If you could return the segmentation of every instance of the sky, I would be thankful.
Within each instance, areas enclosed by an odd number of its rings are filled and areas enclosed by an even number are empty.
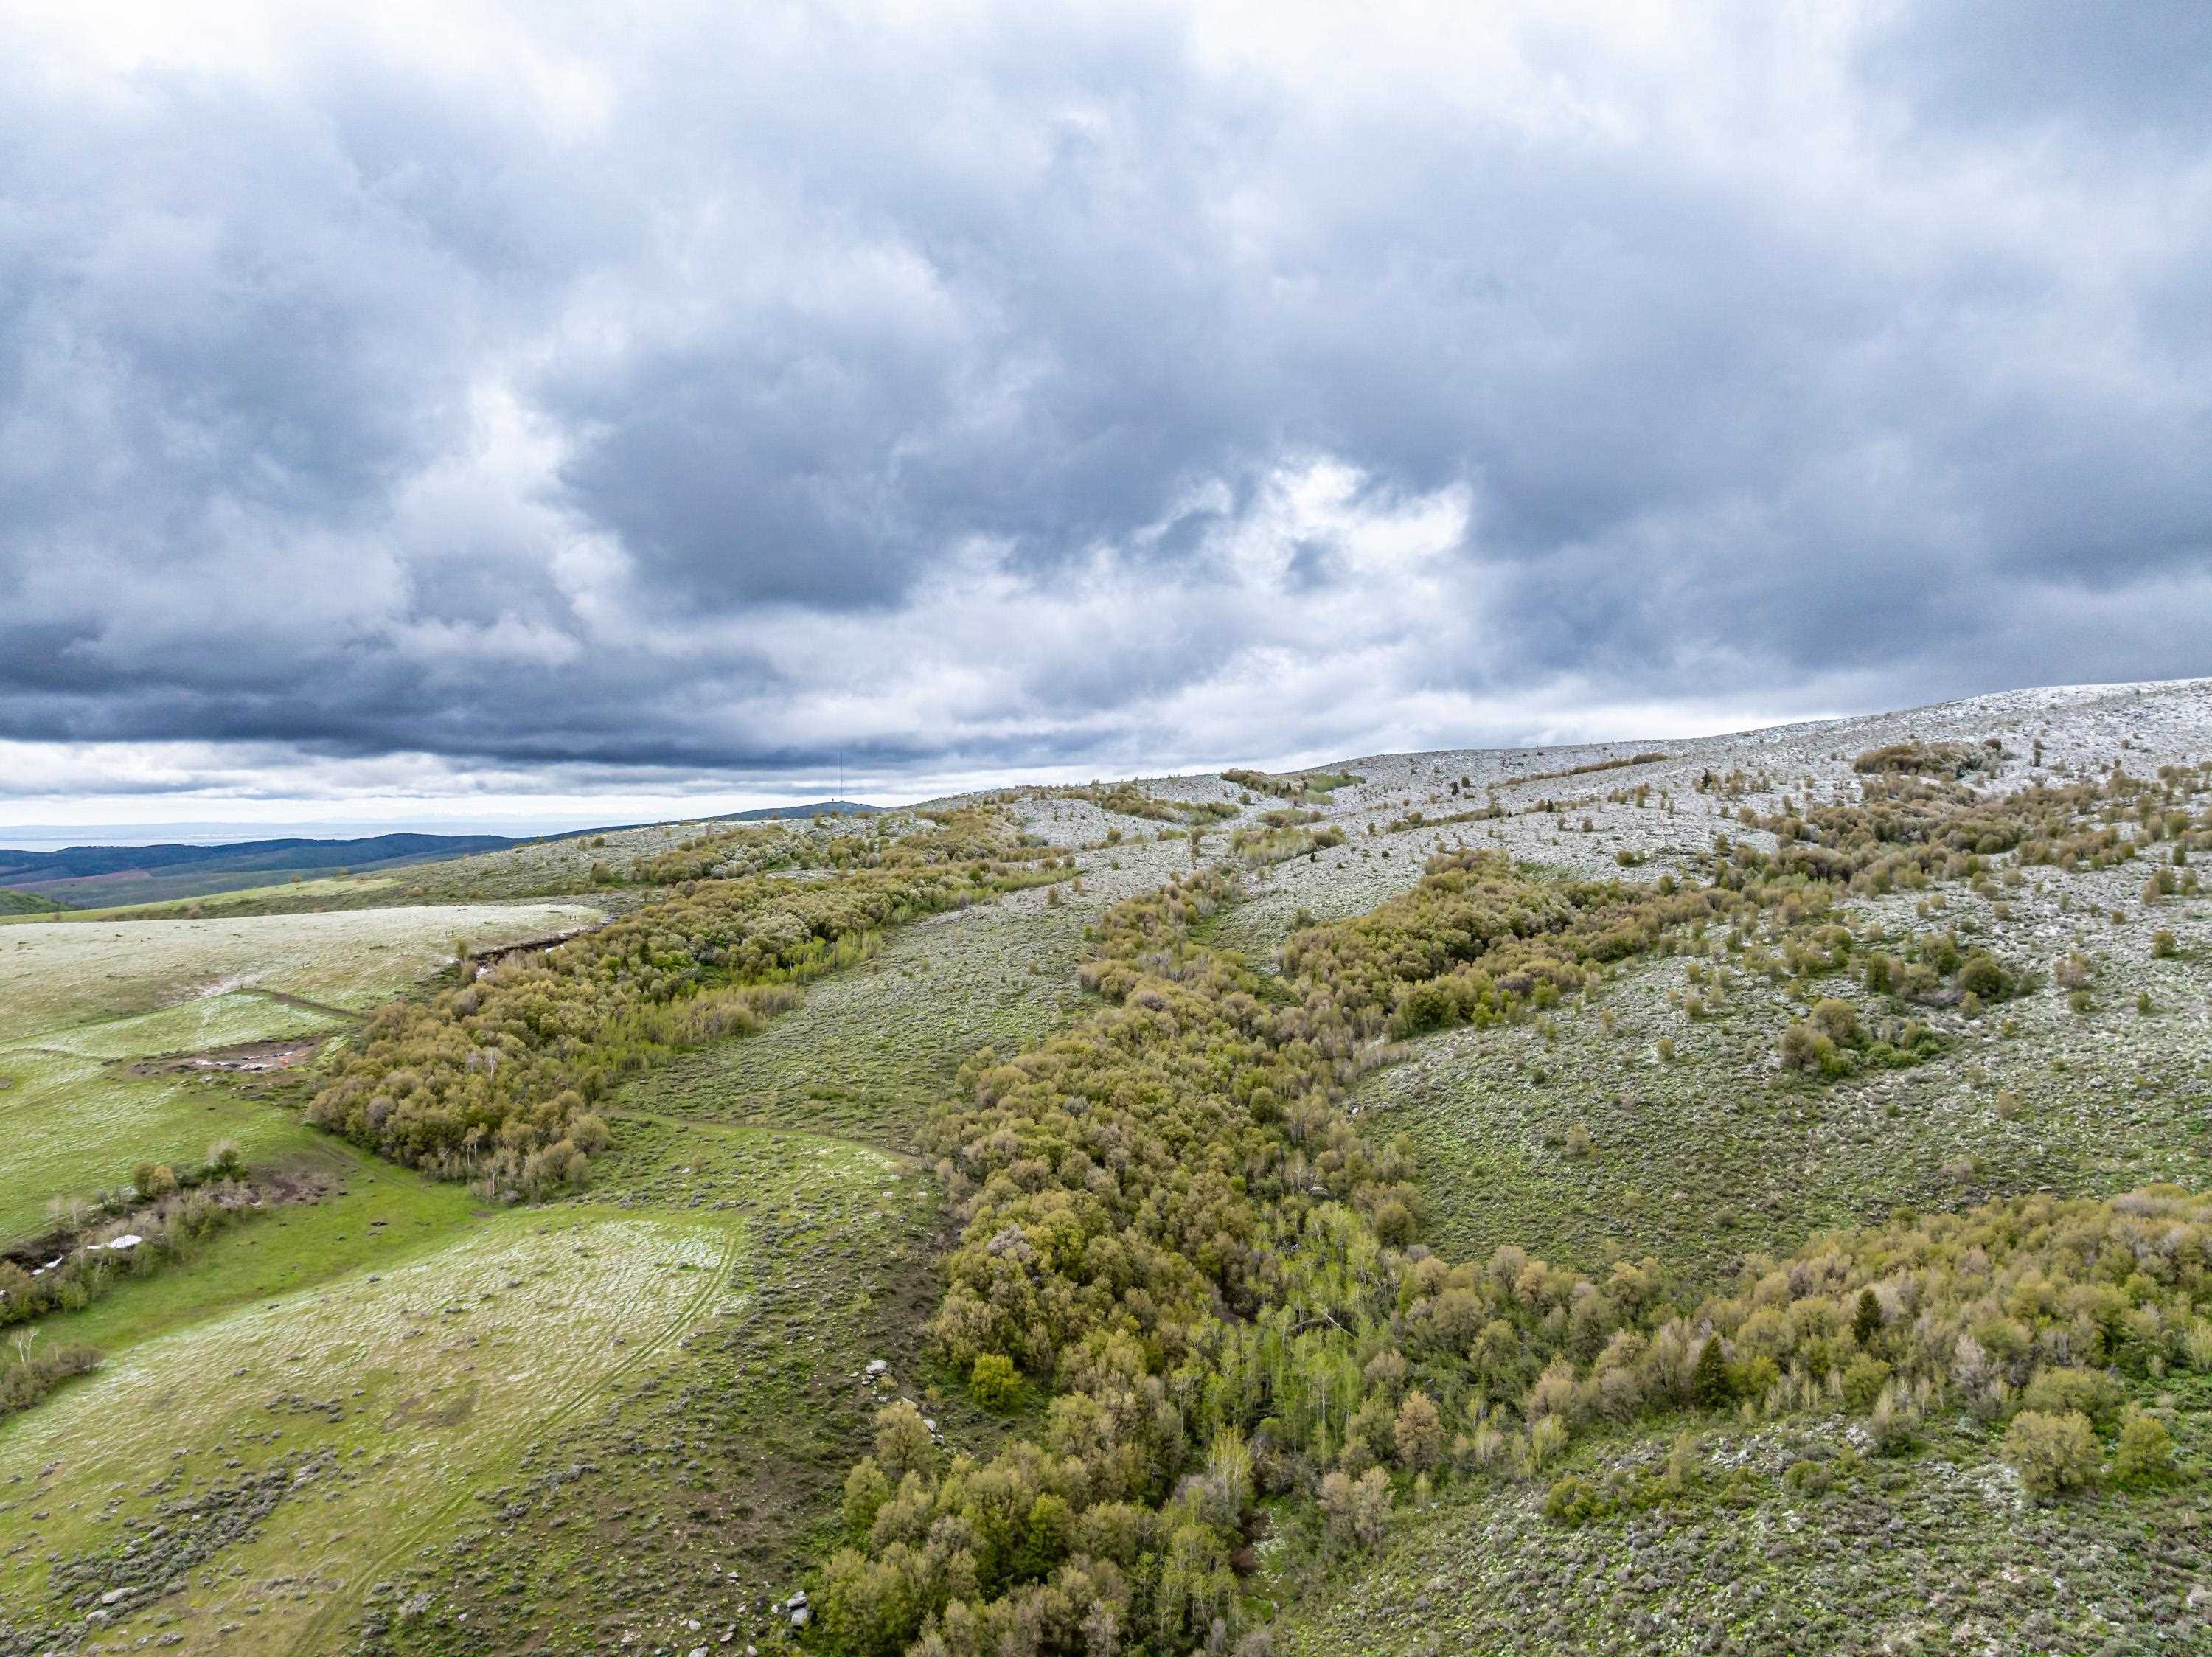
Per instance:
[[[0,4],[0,832],[159,823],[525,825],[681,815],[832,793],[893,801],[1011,779],[1068,780],[1439,747],[1686,735],[2038,685],[2212,672],[2212,10],[2199,0],[1692,3],[762,4]]]

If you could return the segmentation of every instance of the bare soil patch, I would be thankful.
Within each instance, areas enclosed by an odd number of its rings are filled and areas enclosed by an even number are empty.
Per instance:
[[[163,1056],[141,1062],[131,1067],[131,1074],[143,1075],[180,1071],[216,1071],[242,1073],[260,1073],[289,1069],[309,1058],[328,1037],[318,1035],[301,1038],[246,1042],[199,1051]]]

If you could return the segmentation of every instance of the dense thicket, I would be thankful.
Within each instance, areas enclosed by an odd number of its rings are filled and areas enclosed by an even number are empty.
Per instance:
[[[532,1195],[581,1182],[608,1130],[592,1107],[615,1081],[672,1051],[749,1030],[794,1001],[797,983],[865,953],[878,929],[1062,875],[1057,848],[1014,846],[1001,820],[969,812],[896,841],[858,836],[828,838],[825,877],[684,880],[670,896],[547,951],[518,953],[433,999],[393,1002],[377,1014],[332,1081],[313,1100],[309,1118],[396,1161],[446,1177],[477,1179],[490,1190]]]
[[[1312,856],[1323,850],[1343,845],[1346,836],[1337,825],[1308,826],[1304,820],[1317,814],[1292,810],[1267,813],[1259,825],[1237,829],[1231,836],[1231,850],[1237,859],[1250,868],[1262,868],[1300,856]]]
[[[1278,775],[1247,769],[1231,769],[1221,773],[1224,781],[1247,789],[1297,801],[1326,801],[1335,789],[1358,783],[1364,780],[1353,773],[1319,771]]]
[[[1012,835],[1005,814],[985,807],[967,807],[872,818],[831,818],[808,826],[741,825],[708,832],[659,854],[639,859],[632,873],[638,880],[659,886],[709,878],[729,879],[787,869],[816,870],[916,869],[958,864],[983,864],[982,874],[1000,885],[1017,884],[1022,870],[1058,866],[1069,855],[1062,849]]]
[[[1990,856],[2014,851],[2021,864],[2104,868],[2162,847],[2180,863],[2191,851],[2212,849],[2212,811],[2191,809],[2210,774],[2201,768],[2165,767],[2156,780],[2140,779],[2117,770],[2103,780],[2032,786],[2002,794],[1978,792],[1939,773],[1933,780],[1880,765],[1863,779],[1857,797],[1760,813],[1744,808],[1744,821],[1776,835],[1781,844],[1770,854],[1739,844],[1730,850],[1736,868],[1759,879],[1795,874],[1875,893],[1935,879],[1972,877]]]
[[[1735,1293],[1685,1305],[1647,1260],[1593,1280],[1505,1247],[1485,1262],[1451,1264],[1423,1250],[1407,1158],[1362,1138],[1337,1103],[1386,1038],[1457,1019],[1509,1019],[1583,988],[1612,960],[1799,893],[1790,880],[1687,891],[1534,880],[1492,854],[1438,857],[1419,887],[1364,917],[1294,935],[1274,979],[1194,941],[1194,927],[1234,889],[1207,874],[1111,911],[1085,978],[1107,1005],[1066,1033],[1012,1060],[979,1054],[933,1133],[964,1222],[932,1336],[941,1355],[1000,1396],[1017,1365],[1053,1390],[1042,1429],[991,1459],[939,1460],[911,1406],[896,1406],[847,1486],[853,1543],[826,1567],[822,1605],[830,1630],[854,1650],[952,1654],[1190,1649],[1229,1639],[1238,1618],[1234,1563],[1256,1496],[1310,1496],[1333,1544],[1356,1546],[1378,1534],[1398,1478],[1534,1475],[1590,1422],[1696,1408],[1857,1407],[1893,1442],[1939,1398],[2021,1421],[2018,1456],[2039,1466],[2116,1428],[2143,1441],[2106,1368],[2212,1364],[2212,1206],[2166,1189],[2105,1204],[2032,1200],[1816,1241],[1788,1262],[1752,1261]],[[1555,1508],[1586,1518],[1619,1493],[1565,1488]]]
[[[1973,771],[1996,771],[2002,759],[2002,743],[1995,738],[1979,747],[1966,743],[1911,740],[1863,751],[1853,758],[1853,771],[1862,775],[1892,773],[1958,777]]]

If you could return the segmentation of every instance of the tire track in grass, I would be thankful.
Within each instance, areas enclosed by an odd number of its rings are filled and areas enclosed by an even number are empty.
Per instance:
[[[356,1026],[366,1022],[372,1014],[358,1010],[349,1010],[287,991],[255,985],[244,985],[236,992],[256,996],[282,1005],[335,1019],[349,1026]]]
[[[697,1323],[732,1270],[740,1257],[740,1227],[724,1230],[716,1258],[700,1289],[667,1318],[659,1331],[614,1365],[556,1397],[544,1408],[519,1422],[503,1438],[504,1446],[536,1437],[586,1403],[606,1393],[617,1382],[659,1355]],[[306,1624],[291,1648],[303,1657],[320,1657],[332,1648],[329,1638],[347,1613],[358,1613],[369,1589],[430,1544],[437,1532],[477,1498],[476,1489],[465,1488],[434,1508],[391,1545],[362,1564],[353,1580],[358,1587],[350,1593],[343,1581],[331,1601]]]

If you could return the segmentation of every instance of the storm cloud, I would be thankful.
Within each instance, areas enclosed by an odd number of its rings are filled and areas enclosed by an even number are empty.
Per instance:
[[[1451,744],[1662,734],[2038,683],[2181,676],[2212,662],[2212,35],[2201,4],[2089,8],[2046,3],[1467,7],[869,5],[195,9],[0,9],[18,48],[0,63],[0,791],[27,795],[397,789],[805,788],[839,752],[877,789],[1027,771],[1123,771]]]

